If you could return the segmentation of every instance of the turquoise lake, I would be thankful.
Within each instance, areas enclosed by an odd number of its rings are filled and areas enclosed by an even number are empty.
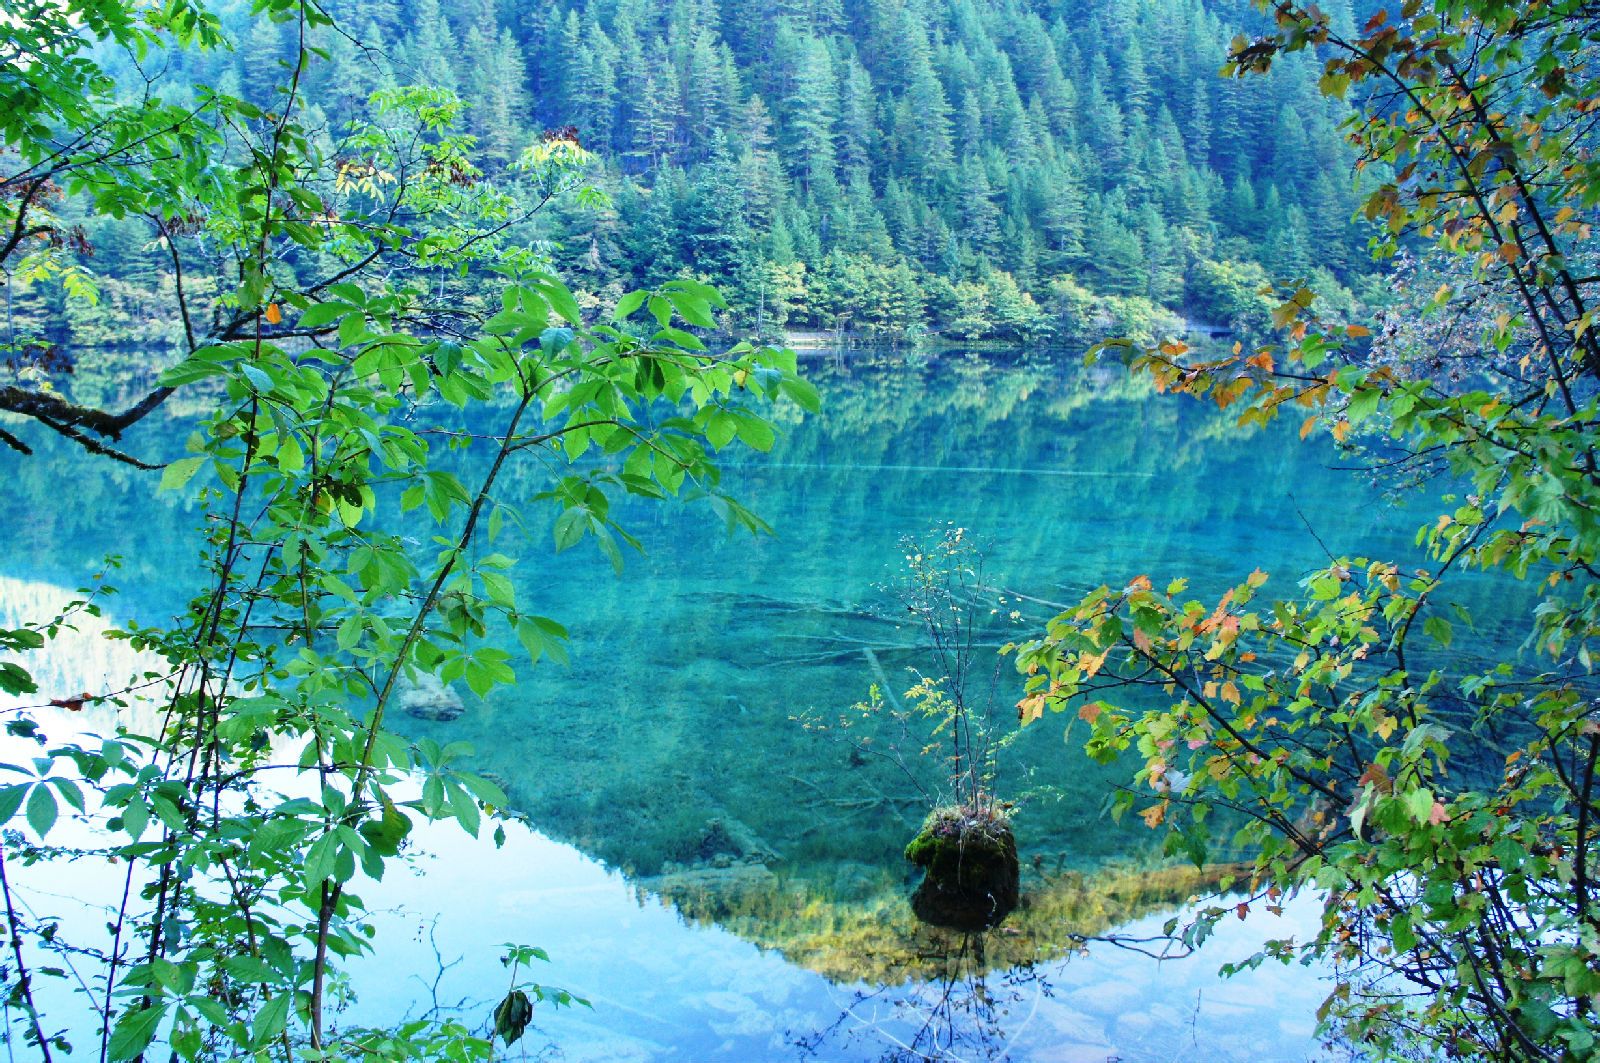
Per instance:
[[[593,1009],[540,1014],[532,1042],[566,1059],[1016,1059],[1021,1060],[1304,1059],[1318,1054],[1313,1014],[1327,990],[1315,969],[1270,967],[1223,982],[1214,971],[1266,936],[1309,933],[1317,918],[1313,898],[1227,928],[1197,956],[1163,962],[1099,941],[1079,955],[1074,934],[1147,936],[1205,885],[1202,877],[1164,867],[1138,819],[1115,825],[1103,809],[1116,772],[1083,758],[1065,716],[1044,719],[1003,752],[996,787],[1015,803],[1024,904],[993,932],[963,936],[919,926],[907,905],[916,878],[900,853],[929,807],[911,776],[937,782],[938,765],[913,760],[911,773],[862,752],[834,726],[875,682],[895,695],[932,666],[926,640],[892,593],[911,538],[958,527],[984,548],[992,604],[976,670],[1000,720],[1013,719],[1020,684],[992,647],[1031,634],[1052,608],[1100,584],[1187,576],[1197,597],[1219,593],[1259,566],[1285,591],[1332,550],[1421,564],[1412,533],[1431,514],[1394,508],[1363,475],[1342,469],[1324,434],[1301,443],[1291,425],[1242,431],[1211,405],[1151,393],[1116,367],[1087,368],[1071,358],[988,354],[816,357],[805,363],[826,404],[819,418],[791,416],[771,454],[729,450],[724,485],[774,526],[771,536],[729,535],[703,505],[628,505],[621,520],[644,544],[618,577],[590,542],[557,556],[544,511],[491,547],[519,557],[518,598],[571,629],[572,664],[522,667],[517,685],[480,700],[462,687],[457,719],[404,719],[407,734],[470,742],[525,820],[501,849],[428,830],[417,871],[365,892],[397,930],[354,975],[349,1015],[384,1020],[438,1005],[485,1017],[502,977],[494,958],[501,941],[542,945],[553,961],[536,976],[591,999]],[[34,459],[0,458],[20,497],[38,500],[8,520],[9,555],[0,560],[0,623],[82,584],[107,552],[123,555],[111,619],[159,622],[195,587],[187,563],[198,516],[137,473],[54,448]],[[37,672],[63,687],[111,680],[125,662],[85,642]],[[179,453],[181,429],[152,424],[130,446],[152,459]],[[502,500],[527,499],[545,486],[545,469],[530,462],[509,478]],[[73,507],[46,503],[70,477]],[[427,970],[460,957],[433,988]]]

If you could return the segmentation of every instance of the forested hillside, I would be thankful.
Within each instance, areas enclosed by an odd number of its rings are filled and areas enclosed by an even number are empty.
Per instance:
[[[718,284],[734,306],[734,324],[745,329],[823,328],[877,335],[1084,341],[1112,332],[1144,333],[1173,324],[1161,309],[1249,331],[1264,321],[1268,279],[1308,276],[1336,301],[1362,288],[1366,239],[1351,220],[1358,198],[1339,125],[1341,106],[1318,93],[1314,63],[1289,56],[1269,79],[1220,80],[1228,40],[1260,18],[1236,0],[606,0],[520,5],[492,0],[340,0],[333,11],[350,34],[315,37],[334,61],[315,65],[307,89],[333,141],[374,89],[393,84],[436,84],[462,95],[476,163],[492,175],[549,132],[568,128],[598,159],[594,179],[611,206],[555,206],[525,236],[560,246],[556,265],[575,287],[600,297],[686,273]],[[295,43],[291,25],[250,18],[244,4],[221,13],[237,50],[194,57],[184,79],[244,93],[267,109]],[[119,277],[137,273],[115,255],[151,236],[100,233],[101,268]]]

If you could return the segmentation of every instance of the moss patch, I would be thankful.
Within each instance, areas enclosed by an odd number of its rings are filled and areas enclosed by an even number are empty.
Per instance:
[[[934,810],[904,852],[907,859],[927,872],[912,901],[913,912],[926,923],[955,929],[974,930],[995,926],[1016,907],[1019,899],[1020,869],[1013,832],[1007,819],[986,809],[947,807]]]

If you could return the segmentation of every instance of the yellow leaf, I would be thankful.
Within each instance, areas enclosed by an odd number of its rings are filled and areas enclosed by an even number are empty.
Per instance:
[[[1299,433],[1299,438],[1303,440],[1307,438],[1316,425],[1318,419],[1318,415],[1313,415],[1306,418],[1301,427]]]
[[[1397,718],[1393,716],[1385,716],[1377,726],[1376,731],[1381,739],[1386,740],[1392,735],[1396,728],[1397,724]]]
[[[1345,419],[1341,419],[1333,426],[1332,433],[1334,437],[1337,441],[1342,443],[1349,435],[1352,429],[1351,423]]]
[[[1247,578],[1247,584],[1252,588],[1258,588],[1268,581],[1269,575],[1257,567]]]
[[[1229,681],[1222,684],[1219,693],[1221,698],[1225,701],[1237,706],[1241,703],[1241,697],[1238,689],[1233,682]]]

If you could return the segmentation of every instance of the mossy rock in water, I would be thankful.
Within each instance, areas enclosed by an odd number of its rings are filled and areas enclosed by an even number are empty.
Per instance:
[[[1019,899],[1020,869],[1013,832],[1006,819],[986,810],[950,807],[934,810],[905,851],[906,858],[927,872],[912,900],[913,912],[926,923],[961,930],[979,930],[995,926],[1016,907]]]

